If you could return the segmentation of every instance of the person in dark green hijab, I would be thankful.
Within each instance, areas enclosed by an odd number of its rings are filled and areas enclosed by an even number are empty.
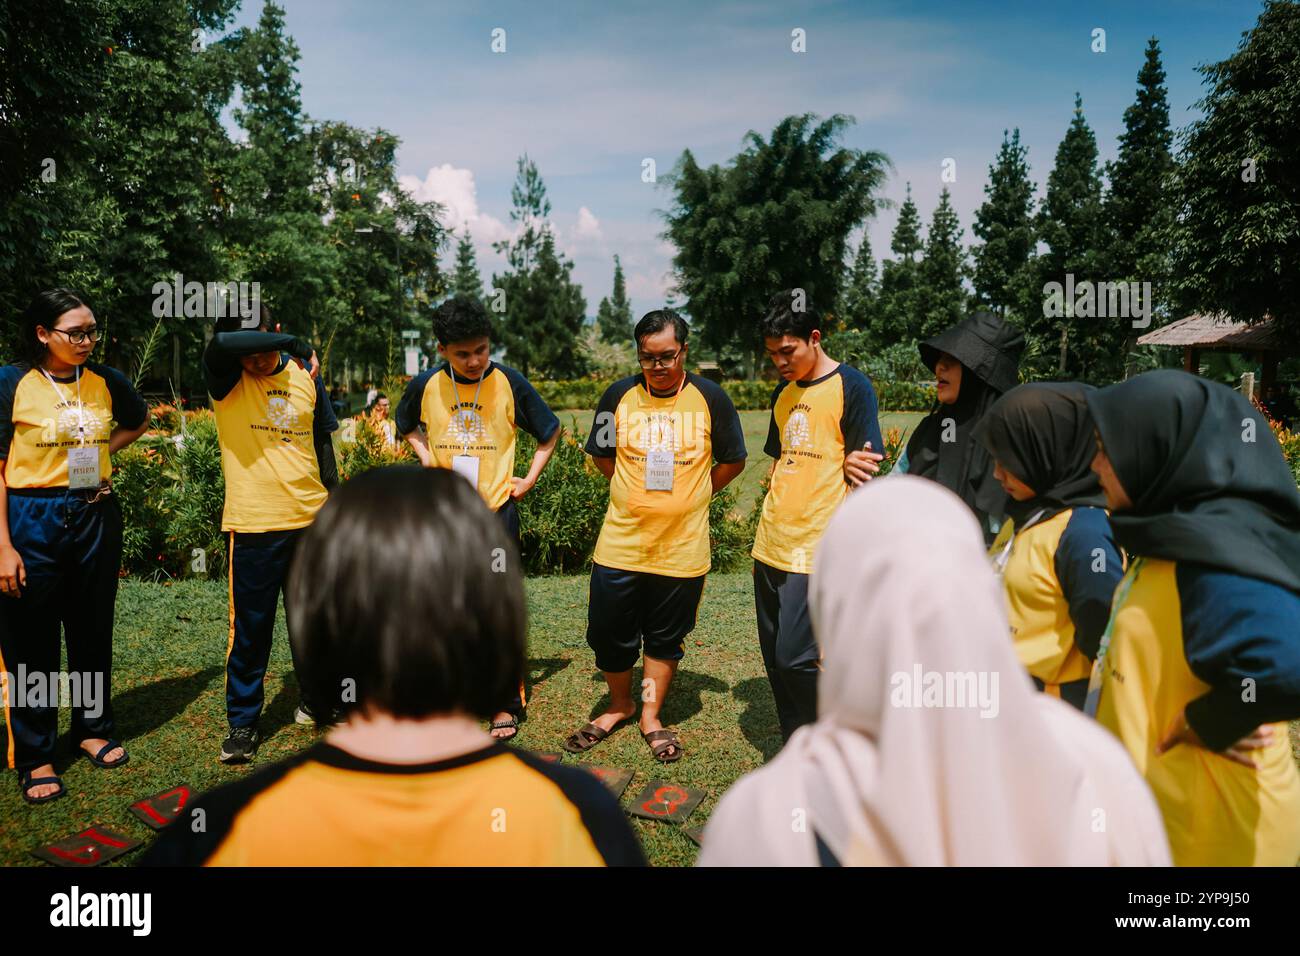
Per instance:
[[[1300,491],[1265,418],[1242,396],[1224,386],[1178,370],[1158,370],[1089,394],[1086,400],[1096,428],[1098,448],[1093,464],[1106,495],[1116,540],[1129,552],[1130,565],[1117,590],[1089,689],[1088,710],[1121,738],[1154,792],[1163,814],[1176,865],[1295,865],[1300,855],[1300,776],[1290,750],[1285,722],[1300,716]]]

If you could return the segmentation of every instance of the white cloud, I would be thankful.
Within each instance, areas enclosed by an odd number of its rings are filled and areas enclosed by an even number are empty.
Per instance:
[[[582,206],[579,210],[578,218],[574,231],[574,238],[579,241],[587,240],[598,241],[603,238],[599,221],[587,206]]]
[[[443,223],[459,233],[468,226],[477,244],[485,245],[511,237],[512,230],[499,219],[479,210],[474,173],[469,169],[455,167],[448,163],[430,168],[423,180],[413,176],[401,176],[398,181],[402,188],[418,201],[436,201],[444,207]]]

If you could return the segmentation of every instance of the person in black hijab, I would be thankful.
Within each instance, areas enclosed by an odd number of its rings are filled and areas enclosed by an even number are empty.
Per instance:
[[[1016,386],[995,402],[976,424],[971,435],[993,458],[994,474],[1009,497],[1005,521],[990,551],[1005,583],[1012,634],[1018,655],[1039,689],[1083,710],[1091,670],[1109,615],[1114,590],[1123,573],[1123,563],[1103,508],[1105,497],[1090,464],[1096,447],[1085,398],[1092,388],[1078,383],[1036,383]]]
[[[1295,865],[1300,854],[1300,777],[1290,751],[1285,721],[1300,717],[1300,490],[1266,421],[1245,398],[1226,387],[1178,370],[1157,370],[1089,394],[1086,400],[1097,430],[1098,450],[1093,464],[1106,495],[1115,535],[1132,562],[1116,593],[1107,639],[1103,639],[1087,707],[1126,744],[1160,804],[1176,865]]]
[[[898,470],[937,481],[957,494],[974,510],[989,543],[1003,518],[1007,497],[993,475],[991,462],[984,448],[969,440],[974,425],[1000,395],[1017,385],[1019,357],[1024,345],[1023,334],[992,313],[979,310],[954,327],[918,345],[923,362],[936,373],[937,403],[931,413],[916,426]]]

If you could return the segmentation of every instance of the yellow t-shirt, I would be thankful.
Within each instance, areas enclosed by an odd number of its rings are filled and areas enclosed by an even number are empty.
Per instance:
[[[596,776],[582,769],[552,765],[534,755],[497,744],[477,752],[424,765],[392,765],[364,759],[322,742],[305,752],[203,796],[194,806],[203,809],[207,825],[201,834],[182,824],[169,828],[143,861],[146,865],[279,866],[571,866],[644,865],[643,854],[615,799]]]
[[[1246,767],[1208,749],[1181,743],[1160,756],[1155,750],[1187,706],[1212,688],[1192,672],[1184,642],[1185,624],[1178,565],[1173,561],[1143,558],[1133,562],[1117,591],[1110,626],[1110,642],[1101,662],[1101,685],[1097,719],[1120,738],[1151,788],[1163,817],[1176,866],[1295,866],[1300,855],[1300,773],[1291,754],[1286,723],[1274,723],[1274,744],[1253,754],[1259,768]],[[1247,619],[1252,609],[1220,603],[1232,626],[1245,624],[1242,636],[1247,643],[1225,657],[1248,662],[1266,648],[1249,648],[1262,636]],[[1235,695],[1243,690],[1232,680],[1224,690]],[[1224,635],[1216,624],[1212,639],[1223,644]]]
[[[522,428],[543,444],[559,429],[559,421],[531,384],[517,370],[493,362],[480,381],[464,381],[446,365],[423,372],[409,383],[396,412],[397,433],[406,436],[422,426],[427,434],[432,461],[430,466],[452,469],[454,458],[463,454],[478,458],[478,491],[490,508],[498,511],[510,498],[515,461],[516,427]]]
[[[55,488],[68,486],[68,450],[83,444],[79,428],[84,425],[84,444],[99,448],[101,481],[112,475],[108,445],[114,421],[127,428],[136,428],[143,424],[149,414],[144,400],[122,373],[108,366],[86,362],[78,375],[52,383],[41,370],[23,364],[0,367],[0,459],[6,459],[5,483],[8,488]]]
[[[752,552],[754,558],[772,567],[803,575],[811,572],[814,549],[832,515],[850,490],[842,471],[847,451],[860,450],[868,440],[874,451],[884,453],[878,422],[877,399],[869,379],[857,370],[842,363],[821,378],[804,382],[783,382],[774,390],[766,452],[777,461],[764,502]]]
[[[1092,507],[1066,509],[1019,532],[1013,520],[1005,521],[989,552],[996,560],[1011,543],[1003,574],[1010,627],[1017,655],[1027,671],[1045,685],[1044,691],[1059,698],[1059,685],[1089,678],[1093,656],[1105,626],[1116,584],[1123,575],[1123,557],[1115,544],[1104,509]]]
[[[678,577],[698,577],[710,569],[708,508],[712,493],[711,476],[712,464],[742,462],[746,456],[743,434],[734,404],[718,384],[688,373],[678,394],[658,397],[649,392],[641,375],[630,376],[609,386],[599,403],[585,449],[590,455],[615,459],[609,503],[593,558],[594,563],[615,569]],[[647,456],[672,455],[672,490],[647,490]]]
[[[298,364],[283,357],[280,370],[269,376],[255,376],[243,370],[233,388],[223,397],[213,401],[221,451],[226,493],[221,530],[249,533],[297,529],[308,526],[327,499],[314,444],[314,421],[318,396],[318,384]]]

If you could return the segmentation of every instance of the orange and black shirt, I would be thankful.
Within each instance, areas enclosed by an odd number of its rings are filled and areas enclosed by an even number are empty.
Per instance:
[[[204,831],[196,833],[186,816],[165,831],[141,863],[147,866],[586,866],[645,865],[644,855],[615,798],[597,777],[584,770],[555,765],[527,752],[496,743],[465,755],[426,764],[398,765],[367,760],[321,741],[301,753],[206,794],[192,805],[204,813]]]

